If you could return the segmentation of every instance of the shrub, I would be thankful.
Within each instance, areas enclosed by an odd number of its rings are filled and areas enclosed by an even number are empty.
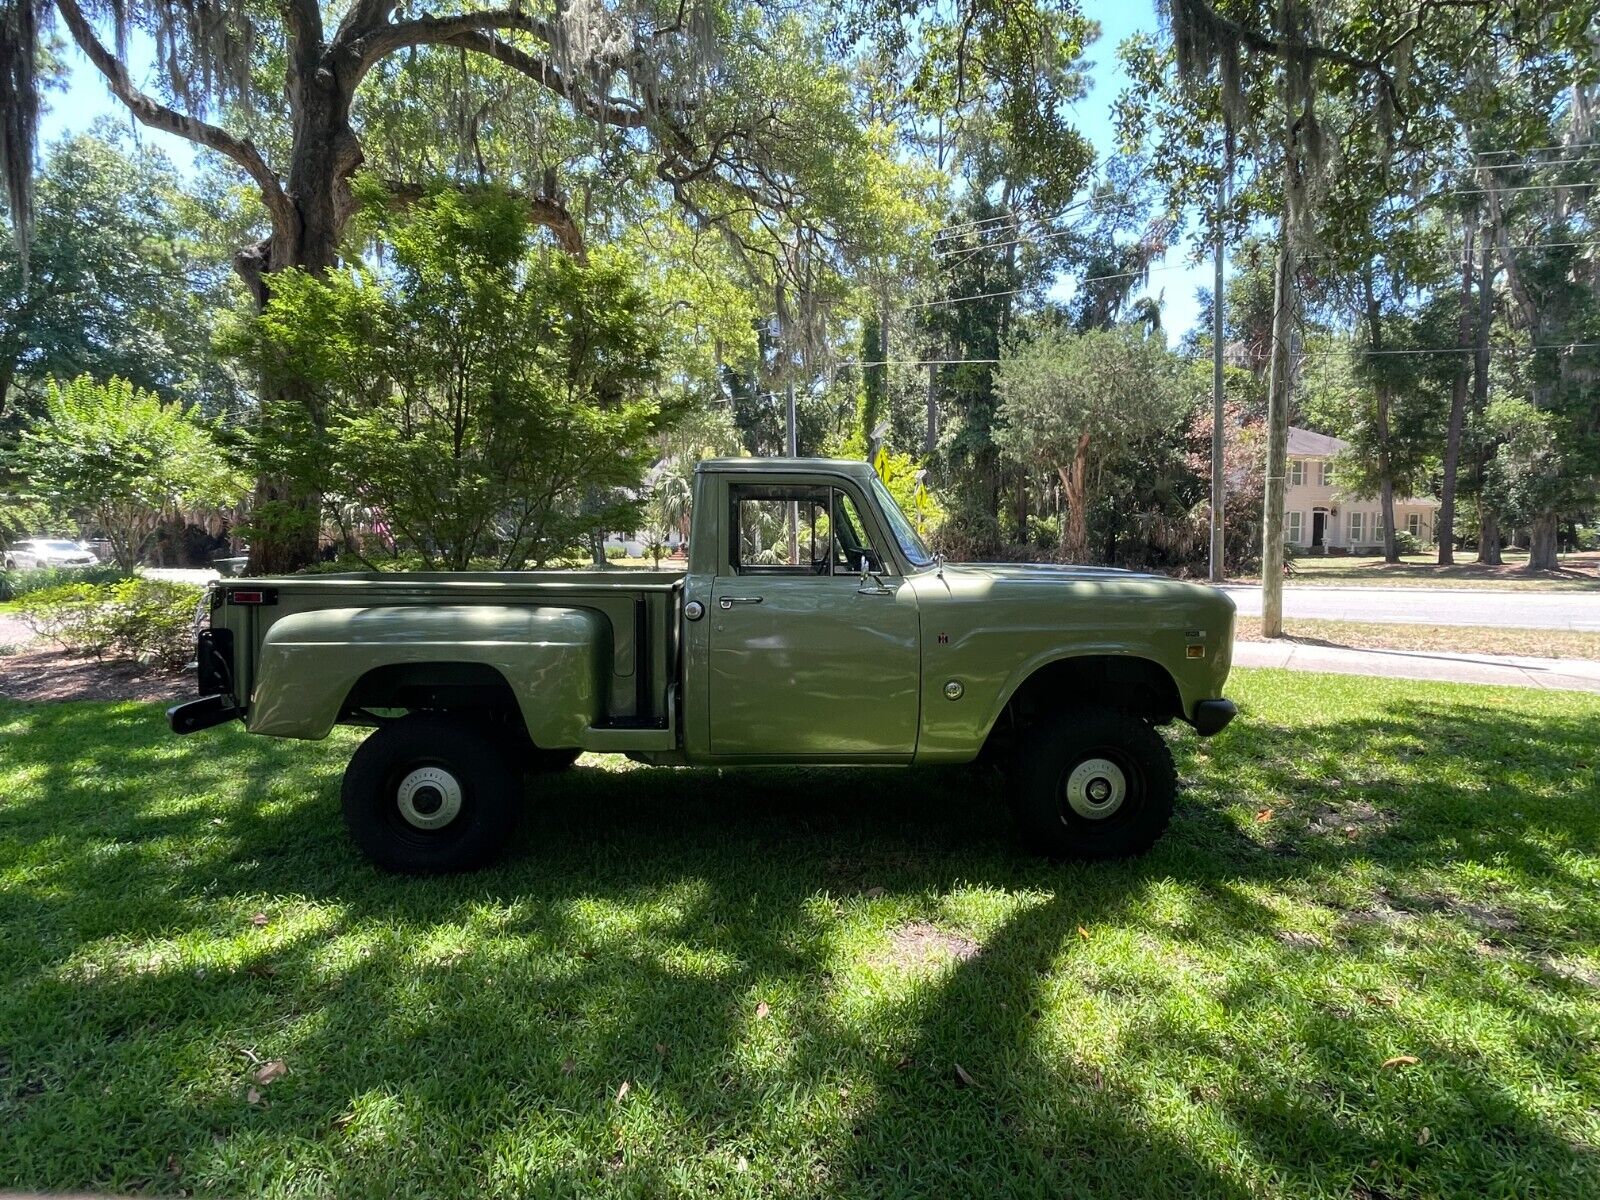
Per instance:
[[[104,589],[110,585],[76,582],[34,589],[18,600],[15,606],[15,614],[36,636],[46,638],[65,648],[82,649],[92,653],[101,652],[89,645],[90,628],[94,622],[94,610],[102,600]]]
[[[103,658],[107,655],[170,667],[182,666],[192,654],[195,614],[204,589],[194,585],[162,580],[130,578],[107,584],[75,583],[36,591],[19,600],[16,614],[35,634],[46,637],[65,648]]]
[[[1422,553],[1423,547],[1420,538],[1408,530],[1402,529],[1396,531],[1394,536],[1397,553],[1401,555],[1416,555]]]
[[[0,571],[0,602],[9,601],[40,590],[78,583],[101,584],[116,582],[130,577],[128,572],[112,564],[103,564],[84,568],[69,569],[61,568],[39,568],[23,570]]]

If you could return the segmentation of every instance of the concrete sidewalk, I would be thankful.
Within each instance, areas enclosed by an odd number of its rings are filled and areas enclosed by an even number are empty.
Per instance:
[[[1242,667],[1286,668],[1293,670],[1596,692],[1600,692],[1600,661],[1421,651],[1348,649],[1277,640],[1270,642],[1236,641],[1232,664]]]

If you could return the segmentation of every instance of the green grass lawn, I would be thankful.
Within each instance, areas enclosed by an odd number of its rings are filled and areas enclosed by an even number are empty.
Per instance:
[[[1214,742],[1174,735],[1187,792],[1168,837],[1146,860],[1114,866],[1050,866],[1014,851],[998,789],[969,772],[683,773],[594,758],[541,789],[506,866],[473,876],[426,881],[382,877],[357,858],[338,823],[337,787],[352,735],[318,745],[276,744],[228,730],[172,739],[155,705],[0,705],[0,1187],[242,1195],[1185,1196],[1583,1196],[1600,1194],[1600,703],[1578,695],[1257,672],[1235,678],[1243,717]]]

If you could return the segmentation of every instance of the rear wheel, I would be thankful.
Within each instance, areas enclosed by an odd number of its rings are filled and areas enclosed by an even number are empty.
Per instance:
[[[1012,777],[1014,809],[1021,835],[1033,850],[1052,856],[1097,860],[1131,857],[1145,852],[1167,829],[1176,790],[1176,774],[1170,751],[1159,733],[1143,720],[1110,710],[1084,709],[1064,712],[1043,720],[1024,733]]]
[[[343,814],[352,838],[375,864],[393,872],[423,874],[468,870],[487,865],[503,851],[513,832],[521,806],[521,785],[499,742],[466,723],[430,714],[417,714],[378,728],[358,749],[345,772],[342,792]]]

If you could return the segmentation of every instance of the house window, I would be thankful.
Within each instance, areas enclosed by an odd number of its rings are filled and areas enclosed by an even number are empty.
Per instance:
[[[1407,516],[1406,521],[1406,528],[1409,533],[1420,540],[1421,536],[1421,516],[1417,513],[1412,513]]]
[[[1331,472],[1329,468],[1329,463],[1325,460],[1318,460],[1316,464],[1315,479],[1318,487],[1323,487],[1328,486],[1331,480]]]
[[[1349,543],[1353,546],[1364,543],[1365,521],[1365,513],[1352,511],[1349,514]]]
[[[1373,518],[1371,534],[1371,540],[1376,545],[1383,545],[1385,538],[1381,514],[1374,514]]]
[[[1291,511],[1286,514],[1287,522],[1287,542],[1294,545],[1303,545],[1303,514],[1299,511]]]
[[[1289,463],[1288,484],[1292,486],[1301,486],[1304,482],[1304,475],[1305,461],[1296,459]]]

